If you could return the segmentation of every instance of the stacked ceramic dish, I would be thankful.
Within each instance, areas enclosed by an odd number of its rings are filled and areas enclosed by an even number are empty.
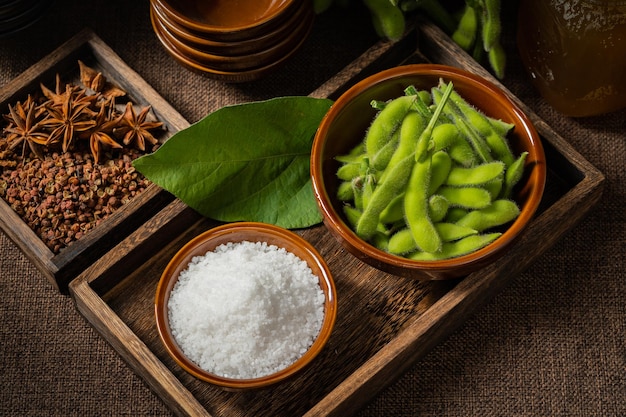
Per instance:
[[[0,37],[8,36],[25,28],[33,23],[40,18],[51,2],[50,0],[0,0]]]
[[[229,82],[245,82],[260,78],[286,61],[302,44],[310,32],[315,17],[311,1],[291,0],[241,0],[237,2],[222,0],[209,2],[198,0],[150,0],[152,26],[156,35],[168,53],[185,66],[214,78]]]

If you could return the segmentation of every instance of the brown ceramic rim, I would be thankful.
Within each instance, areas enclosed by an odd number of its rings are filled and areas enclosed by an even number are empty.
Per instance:
[[[265,66],[279,59],[290,51],[293,46],[299,44],[301,39],[308,33],[310,24],[314,17],[312,11],[304,19],[297,22],[297,27],[293,28],[289,35],[285,37],[276,44],[267,49],[263,50],[255,51],[249,54],[233,56],[227,56],[207,53],[192,47],[181,41],[172,34],[162,23],[155,11],[151,10],[151,17],[156,30],[157,27],[160,36],[167,39],[171,46],[185,56],[201,65],[205,65],[216,70],[229,71],[236,71],[247,70]]]
[[[250,24],[230,27],[217,26],[208,24],[185,16],[171,4],[166,0],[150,0],[161,6],[161,9],[174,21],[180,25],[198,33],[212,34],[221,40],[235,40],[244,39],[250,37],[255,37],[273,27],[279,24],[300,4],[300,0],[285,0],[262,19]]]
[[[454,274],[455,270],[477,263],[485,262],[513,242],[536,212],[542,197],[545,185],[546,163],[544,151],[539,135],[527,115],[500,89],[486,79],[458,68],[435,64],[414,64],[396,67],[373,75],[356,84],[339,97],[323,119],[316,134],[312,148],[311,171],[314,190],[319,206],[324,215],[324,221],[333,235],[352,253],[359,257],[359,252],[372,259],[362,258],[366,262],[374,260],[376,264],[384,264],[391,267],[397,272],[405,270],[424,273],[431,279],[445,279],[459,277]],[[482,95],[488,95],[505,109],[510,122],[515,122],[515,129],[522,129],[533,144],[526,162],[526,169],[531,171],[530,178],[525,184],[535,184],[529,189],[522,189],[520,193],[525,195],[524,202],[519,216],[494,243],[470,254],[450,259],[437,261],[416,261],[386,253],[363,241],[349,227],[332,203],[324,182],[324,164],[330,163],[329,159],[324,160],[324,138],[327,134],[334,119],[351,100],[373,87],[389,81],[415,79],[426,77],[434,80],[433,87],[438,79],[466,84],[482,91]],[[450,271],[451,275],[439,274]],[[356,138],[354,145],[358,142]]]
[[[235,389],[261,388],[285,380],[309,364],[323,348],[332,333],[337,313],[337,300],[336,289],[332,275],[325,261],[316,249],[307,241],[292,231],[270,224],[254,222],[228,223],[211,229],[195,237],[180,249],[170,261],[163,272],[157,287],[155,299],[155,316],[158,333],[167,351],[181,368],[198,379],[227,388]],[[319,277],[321,287],[325,295],[325,313],[321,330],[314,342],[307,352],[290,366],[274,374],[252,379],[237,379],[227,378],[212,374],[197,366],[186,357],[173,338],[169,326],[167,308],[169,296],[180,272],[187,267],[193,256],[203,254],[214,249],[222,243],[243,241],[264,242],[284,248],[306,262],[314,273]]]
[[[306,33],[299,42],[292,50],[274,62],[266,66],[242,71],[227,71],[215,69],[199,63],[187,57],[171,45],[168,39],[164,38],[160,33],[153,20],[152,25],[158,38],[168,53],[182,65],[191,70],[206,75],[211,78],[226,82],[239,83],[254,81],[261,78],[281,66],[302,46],[311,30],[315,19],[311,19],[307,27]]]
[[[209,39],[198,35],[188,31],[174,22],[168,19],[157,3],[151,1],[150,4],[151,9],[162,26],[176,38],[181,42],[186,43],[203,52],[209,53],[220,54],[225,56],[240,55],[269,48],[279,42],[292,32],[295,27],[299,26],[308,13],[313,13],[313,10],[304,3],[299,7],[291,18],[282,25],[273,30],[263,33],[256,37],[237,41],[221,41]]]

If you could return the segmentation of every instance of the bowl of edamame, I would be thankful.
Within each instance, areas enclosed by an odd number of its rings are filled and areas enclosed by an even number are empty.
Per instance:
[[[515,242],[535,214],[543,194],[546,178],[546,160],[541,140],[531,121],[519,106],[493,83],[470,72],[449,66],[430,64],[416,64],[397,67],[373,75],[354,85],[337,99],[320,124],[314,140],[311,156],[311,175],[316,199],[330,233],[353,255],[376,268],[396,275],[421,279],[448,279],[462,277],[495,261]]]

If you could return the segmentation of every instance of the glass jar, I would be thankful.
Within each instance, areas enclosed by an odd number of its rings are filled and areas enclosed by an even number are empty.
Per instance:
[[[610,112],[626,107],[626,0],[521,0],[518,16],[517,43],[521,58],[536,87],[547,102],[558,111],[569,116],[590,116]]]

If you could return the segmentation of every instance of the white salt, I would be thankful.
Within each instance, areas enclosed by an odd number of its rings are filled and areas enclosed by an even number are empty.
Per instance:
[[[182,271],[177,282],[171,292],[168,304],[170,326],[175,339],[185,354],[202,369],[224,377],[240,379],[261,377],[285,368],[297,360],[310,348],[320,331],[324,314],[324,294],[319,284],[319,280],[304,261],[282,248],[262,242],[245,242],[224,244],[202,256],[194,257],[186,270]]]

